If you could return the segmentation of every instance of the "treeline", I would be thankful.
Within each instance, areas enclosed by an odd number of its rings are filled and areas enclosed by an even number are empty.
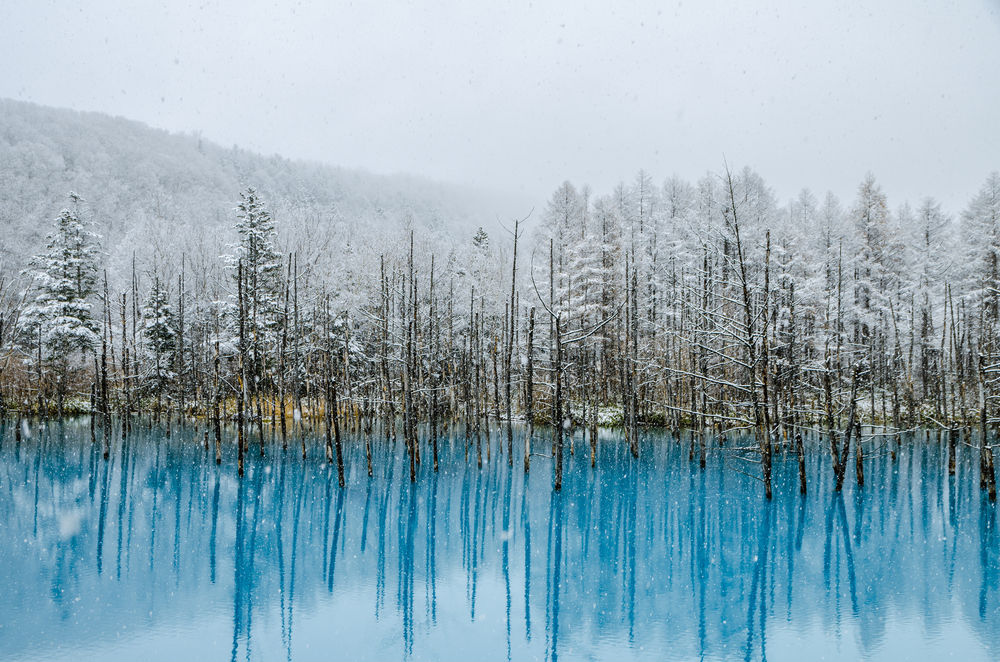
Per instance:
[[[995,499],[993,454],[1000,369],[1000,175],[992,174],[958,219],[948,217],[932,199],[891,211],[878,183],[868,175],[846,209],[830,194],[821,203],[807,190],[783,207],[756,172],[727,170],[692,184],[673,178],[658,187],[644,172],[603,197],[564,183],[541,214],[512,222],[505,236],[492,238],[484,231],[442,247],[411,231],[374,261],[357,260],[353,249],[326,248],[340,267],[332,274],[279,249],[280,228],[255,189],[244,190],[234,216],[236,241],[223,259],[181,255],[162,264],[134,264],[125,278],[103,273],[97,238],[76,195],[27,271],[0,283],[0,409],[12,417],[90,412],[108,454],[116,419],[123,436],[140,418],[169,427],[197,416],[207,422],[203,441],[220,462],[224,422],[235,422],[240,473],[246,451],[295,448],[307,457],[314,438],[344,483],[343,431],[366,444],[370,474],[373,439],[403,442],[414,481],[422,461],[438,466],[437,442],[449,428],[460,426],[470,461],[491,461],[494,454],[531,469],[535,422],[550,423],[555,488],[561,487],[564,448],[581,428],[594,464],[600,425],[620,425],[635,456],[643,428],[654,425],[690,431],[690,456],[704,466],[710,446],[760,462],[760,479],[770,497],[772,457],[778,449],[798,453],[802,492],[806,491],[802,434],[819,433],[828,446],[839,491],[853,455],[856,482],[863,485],[865,453],[894,453],[910,431],[927,425],[949,430],[950,457],[960,442],[979,446],[981,487]],[[513,421],[526,421],[525,439],[515,459]]]

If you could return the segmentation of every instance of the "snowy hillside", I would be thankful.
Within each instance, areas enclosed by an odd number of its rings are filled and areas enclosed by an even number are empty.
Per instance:
[[[0,98],[0,262],[6,270],[21,268],[29,255],[40,249],[52,220],[67,203],[67,193],[75,190],[86,202],[86,213],[97,227],[112,275],[122,272],[135,251],[140,262],[178,256],[218,256],[232,240],[233,211],[241,189],[252,184],[265,196],[284,231],[285,241],[308,243],[313,247],[347,241],[359,232],[392,233],[410,225],[445,237],[458,230],[471,236],[477,226],[493,224],[499,216],[519,212],[522,206],[497,196],[406,175],[388,176],[256,154],[235,147],[224,148],[192,135],[173,134],[122,118],[52,108]]]

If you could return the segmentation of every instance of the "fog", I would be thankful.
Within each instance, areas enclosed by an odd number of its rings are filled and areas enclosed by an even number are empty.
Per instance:
[[[83,2],[0,3],[0,96],[129,117],[172,131],[197,132],[221,144],[386,173],[405,172],[542,198],[566,178],[604,190],[643,167],[658,180],[675,173],[691,180],[727,162],[755,167],[784,201],[804,186],[850,199],[866,171],[874,172],[894,204],[933,194],[953,212],[961,209],[989,171],[1000,167],[997,110],[1000,106],[1000,2],[777,3],[766,9],[735,2],[522,3],[134,2]]]

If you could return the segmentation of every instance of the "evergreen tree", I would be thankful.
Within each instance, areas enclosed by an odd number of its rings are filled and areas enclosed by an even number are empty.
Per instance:
[[[142,332],[152,364],[152,371],[146,379],[146,387],[149,393],[154,394],[159,398],[175,376],[172,365],[175,354],[177,336],[176,317],[170,304],[169,291],[160,280],[158,275],[154,275],[152,287],[143,310],[143,323]]]
[[[92,306],[97,287],[98,254],[97,247],[98,236],[88,229],[75,210],[63,209],[55,220],[55,229],[47,235],[46,252],[32,258],[29,272],[34,280],[37,294],[32,304],[27,308],[23,321],[33,330],[40,330],[44,347],[53,359],[69,358],[74,352],[87,352],[93,350],[98,340],[98,325],[92,318]],[[82,200],[71,192],[70,197],[76,208]]]
[[[476,249],[477,250],[484,254],[489,251],[489,236],[485,231],[482,226],[479,226],[473,237],[473,244]]]
[[[73,209],[63,209],[55,220],[55,227],[47,236],[46,251],[32,258],[28,272],[32,278],[36,292],[34,299],[26,308],[22,321],[22,335],[29,347],[33,348],[32,355],[42,354],[42,359],[55,365],[57,371],[60,409],[66,391],[68,374],[74,361],[85,362],[88,354],[94,351],[99,341],[99,325],[93,318],[93,306],[97,293],[98,250],[97,243],[99,237],[88,229],[78,212],[82,199],[73,192],[70,196]]]
[[[235,226],[240,238],[234,254],[229,259],[235,279],[237,263],[242,262],[245,293],[246,320],[250,325],[247,332],[252,344],[254,355],[263,358],[263,348],[275,346],[283,320],[281,303],[283,291],[283,258],[276,246],[277,234],[273,218],[256,190],[249,186],[245,192],[240,192],[241,200],[237,207],[237,221]]]

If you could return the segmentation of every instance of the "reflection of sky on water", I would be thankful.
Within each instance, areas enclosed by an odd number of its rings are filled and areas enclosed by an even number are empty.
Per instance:
[[[933,657],[957,653],[964,659],[992,659],[1000,654],[1000,568],[995,508],[981,499],[971,451],[962,447],[957,478],[947,477],[945,447],[934,437],[904,446],[898,460],[871,452],[862,494],[848,484],[842,497],[834,497],[828,456],[818,444],[809,450],[809,497],[798,497],[795,460],[778,460],[774,503],[763,502],[760,485],[711,453],[706,471],[687,461],[687,448],[651,438],[638,461],[617,450],[610,432],[594,472],[585,453],[570,457],[562,495],[551,493],[551,459],[536,457],[526,486],[522,469],[497,456],[481,470],[465,462],[459,441],[446,442],[439,475],[425,463],[419,483],[411,488],[400,448],[377,444],[376,477],[366,478],[362,447],[350,450],[348,489],[340,491],[325,464],[275,449],[268,460],[253,458],[248,476],[239,482],[228,456],[220,468],[196,445],[193,431],[163,440],[136,435],[106,463],[90,444],[87,428],[69,425],[16,445],[6,429],[0,458],[0,657],[18,659],[309,659],[320,658],[511,659],[797,658],[805,651],[823,651],[830,659]]]

